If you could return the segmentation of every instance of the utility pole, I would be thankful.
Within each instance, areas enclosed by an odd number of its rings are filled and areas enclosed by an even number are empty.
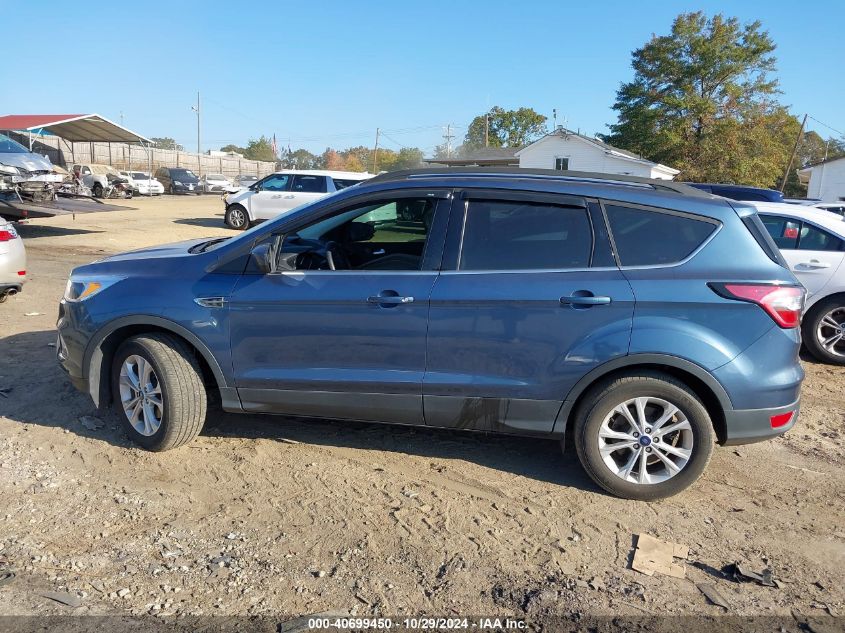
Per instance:
[[[376,133],[374,150],[373,165],[373,173],[378,175],[378,148],[380,132],[380,128],[377,128]]]
[[[445,141],[446,146],[447,158],[451,158],[452,146],[451,142],[454,137],[451,133],[451,124],[447,124],[445,128],[446,132],[443,137]]]
[[[124,115],[121,109],[120,114],[120,121],[122,127],[124,123]]]
[[[797,151],[798,146],[803,135],[803,132],[808,116],[809,115],[805,114],[802,121],[801,126],[798,133],[788,162],[784,173],[780,188],[780,192],[783,193],[788,176]]]
[[[556,108],[554,108],[553,111],[553,128],[552,132],[556,132],[557,130],[557,122],[556,124],[557,115]]]
[[[485,148],[489,147],[489,113],[485,113]]]
[[[198,165],[199,176],[202,176],[201,148],[201,110],[200,93],[198,90],[197,97],[197,104],[191,108],[196,114],[197,118],[197,143]]]

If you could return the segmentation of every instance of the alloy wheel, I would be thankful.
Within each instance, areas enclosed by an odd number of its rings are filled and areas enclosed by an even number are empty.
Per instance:
[[[833,309],[826,313],[819,321],[816,330],[816,338],[821,347],[829,353],[836,356],[845,356],[845,307],[840,306]]]
[[[244,226],[245,220],[245,214],[239,209],[235,208],[230,210],[229,214],[230,220],[231,225],[235,228],[240,228]]]
[[[129,422],[138,433],[144,436],[152,436],[159,430],[163,417],[163,397],[160,383],[151,363],[140,355],[131,355],[125,359],[121,367],[119,379],[119,388],[122,407]]]
[[[677,406],[661,398],[647,396],[630,399],[614,407],[605,417],[599,429],[599,448],[602,460],[611,472],[625,481],[638,484],[656,484],[668,480],[681,472],[691,459],[694,443],[692,427],[686,416]]]

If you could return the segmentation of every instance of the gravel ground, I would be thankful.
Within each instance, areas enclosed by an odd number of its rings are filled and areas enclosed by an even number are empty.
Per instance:
[[[783,439],[737,448],[718,448],[704,477],[684,494],[658,503],[625,502],[602,493],[583,474],[572,451],[562,454],[555,442],[435,430],[215,413],[201,436],[186,448],[162,454],[145,453],[128,443],[115,416],[96,413],[90,399],[74,390],[55,363],[53,342],[57,305],[70,269],[109,253],[192,237],[228,235],[218,197],[134,199],[126,211],[37,220],[19,228],[28,248],[30,279],[23,293],[0,306],[0,567],[13,567],[17,578],[0,587],[0,615],[244,615],[282,617],[324,612],[359,615],[511,615],[541,626],[557,617],[673,615],[778,616],[791,623],[845,614],[845,514],[842,440],[845,420],[844,369],[803,361],[808,374],[799,424]],[[646,575],[630,570],[633,535],[641,532],[690,547],[686,579]],[[734,582],[719,571],[735,561],[756,571],[771,568],[779,587]],[[730,608],[713,606],[695,586],[700,582],[714,583]],[[73,608],[41,596],[45,591],[67,592],[82,602]],[[827,619],[824,630],[841,630],[842,620]]]

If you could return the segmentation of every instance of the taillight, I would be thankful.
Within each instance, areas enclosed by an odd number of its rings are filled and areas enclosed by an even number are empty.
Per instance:
[[[17,238],[17,233],[13,230],[0,230],[0,242],[5,242],[10,241]]]
[[[712,283],[708,285],[718,294],[726,298],[753,303],[764,309],[781,328],[794,328],[800,326],[800,318],[804,303],[805,291],[803,287],[766,284],[740,283]]]
[[[778,428],[786,425],[793,419],[794,412],[788,412],[782,414],[774,415],[770,417],[770,424],[771,428]]]

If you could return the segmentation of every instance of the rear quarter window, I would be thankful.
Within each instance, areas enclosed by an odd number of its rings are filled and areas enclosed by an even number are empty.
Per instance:
[[[605,208],[619,259],[622,266],[638,266],[667,265],[680,262],[692,254],[717,228],[716,223],[660,211],[615,204],[606,204]]]

